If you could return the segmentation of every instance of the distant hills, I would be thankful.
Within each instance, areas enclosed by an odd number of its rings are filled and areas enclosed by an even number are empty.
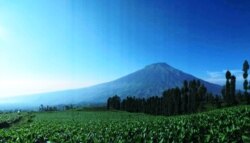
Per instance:
[[[12,99],[18,102],[22,102],[23,104],[27,104],[39,106],[41,104],[48,105],[71,104],[75,104],[84,103],[82,104],[95,103],[106,102],[107,98],[116,94],[123,98],[127,96],[146,97],[158,95],[161,95],[163,91],[167,89],[177,87],[175,86],[181,87],[184,80],[194,80],[192,79],[200,80],[208,89],[208,91],[216,94],[220,93],[221,86],[207,82],[191,75],[174,68],[169,65],[165,63],[156,63],[146,66],[146,67],[135,72],[110,82],[104,83],[89,87],[85,88],[69,90],[47,93],[38,94],[34,95],[17,97],[18,98]]]

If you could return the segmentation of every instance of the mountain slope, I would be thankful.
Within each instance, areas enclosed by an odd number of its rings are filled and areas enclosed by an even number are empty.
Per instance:
[[[177,87],[175,86],[181,87],[183,83],[184,80],[194,80],[192,79],[200,80],[208,89],[208,91],[215,93],[219,93],[221,89],[221,86],[206,82],[206,81],[197,78],[189,74],[187,74],[170,66],[165,63],[157,63],[155,64],[149,65],[142,69],[133,73],[111,82],[102,84],[90,88],[87,90],[93,90],[98,91],[99,98],[105,97],[116,94],[122,97],[130,96],[145,97],[156,95],[161,95],[163,91],[167,89]]]
[[[36,105],[43,104],[50,105],[61,104],[65,104],[87,102],[105,102],[107,98],[116,94],[123,98],[127,96],[146,97],[158,95],[161,95],[163,91],[167,89],[177,87],[175,86],[181,87],[184,80],[192,80],[197,78],[189,74],[183,72],[170,66],[165,63],[158,63],[147,66],[140,70],[128,75],[113,81],[86,88],[70,90],[56,92],[39,94],[30,96],[16,98],[18,99],[15,100],[24,102],[38,104]],[[221,86],[209,83],[200,79],[199,79],[208,89],[208,91],[215,93],[219,93],[221,89]]]

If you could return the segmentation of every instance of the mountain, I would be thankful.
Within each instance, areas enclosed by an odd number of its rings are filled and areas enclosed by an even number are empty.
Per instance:
[[[14,99],[18,102],[40,105],[41,104],[47,105],[66,104],[84,103],[105,102],[107,98],[116,94],[123,98],[127,96],[146,97],[158,95],[161,95],[163,91],[167,89],[177,87],[175,86],[181,87],[184,80],[192,80],[194,79],[199,80],[207,87],[209,92],[216,93],[216,94],[220,93],[221,86],[204,81],[191,75],[174,68],[169,65],[165,63],[156,63],[147,66],[144,68],[128,75],[113,81],[85,88],[70,90],[47,93],[38,94],[30,96],[23,96]]]

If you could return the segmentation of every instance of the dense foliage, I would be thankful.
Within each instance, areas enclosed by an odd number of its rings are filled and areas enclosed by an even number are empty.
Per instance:
[[[39,108],[39,111],[43,112],[56,111],[58,110],[57,107],[53,106],[47,106],[49,105],[45,106],[42,104],[41,104]]]
[[[210,96],[214,99],[212,95],[208,94],[207,95],[207,90],[205,86],[201,84],[199,80],[194,80],[190,81],[184,81],[183,86],[182,88],[178,88],[178,87],[166,90],[161,97],[155,96],[150,97],[146,99],[144,98],[128,97],[124,99],[121,101],[119,96],[116,95],[107,99],[107,108],[109,109],[111,108],[119,110],[120,108],[123,110],[130,112],[142,112],[150,114],[159,115],[175,115],[185,113],[194,113],[198,111],[201,111],[204,107],[204,103],[210,102],[208,100],[208,96]]]
[[[25,114],[17,113],[13,112],[15,113],[1,113],[0,116],[0,128],[7,128],[11,126],[11,125],[16,123],[20,121],[21,119]]]
[[[111,108],[119,110],[120,108],[120,104],[121,100],[119,96],[115,95],[116,96],[110,97],[108,98],[107,103],[107,109],[113,109]]]
[[[21,114],[15,113],[0,113],[0,123],[13,120],[21,116]]]
[[[240,106],[191,115],[167,117],[146,115],[144,114],[138,114],[123,112],[95,112],[77,111],[51,112],[44,112],[36,113],[33,122],[7,129],[0,129],[0,142],[26,143],[53,142],[59,143],[64,142],[68,143],[73,142],[108,142],[114,143],[131,142],[161,142],[159,143],[168,142],[250,142],[250,106]]]

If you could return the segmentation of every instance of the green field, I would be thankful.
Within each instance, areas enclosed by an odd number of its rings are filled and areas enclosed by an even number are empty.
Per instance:
[[[21,114],[23,117],[21,122],[10,127],[0,129],[0,142],[9,142],[22,143],[24,142],[31,143],[54,142],[59,143],[66,142],[70,143],[91,142],[115,143],[124,142],[138,142],[142,143],[147,142],[204,142],[250,142],[250,106],[239,106],[237,107],[225,108],[198,114],[168,117],[131,113],[116,111],[63,111],[53,112],[23,113]],[[0,117],[7,115],[1,114]]]

